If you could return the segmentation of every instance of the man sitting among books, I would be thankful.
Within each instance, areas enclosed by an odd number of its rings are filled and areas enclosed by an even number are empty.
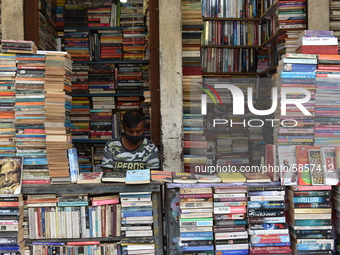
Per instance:
[[[144,113],[138,109],[130,109],[123,115],[123,129],[124,133],[121,137],[113,139],[107,142],[104,149],[104,153],[101,165],[103,172],[117,171],[122,170],[153,169],[159,169],[160,165],[158,150],[155,144],[145,137],[145,127],[146,119]]]

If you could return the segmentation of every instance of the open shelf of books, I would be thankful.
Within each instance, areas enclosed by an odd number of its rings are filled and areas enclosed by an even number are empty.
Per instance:
[[[46,249],[68,252],[94,252],[100,254],[114,254],[118,252],[136,250],[140,252],[147,252],[159,255],[163,254],[163,242],[162,219],[162,208],[161,185],[154,183],[146,185],[126,185],[119,182],[115,185],[102,183],[89,183],[85,184],[56,186],[50,185],[23,185],[22,191],[25,195],[26,201],[24,210],[27,215],[24,219],[26,227],[24,231],[25,243],[30,247],[31,255]]]

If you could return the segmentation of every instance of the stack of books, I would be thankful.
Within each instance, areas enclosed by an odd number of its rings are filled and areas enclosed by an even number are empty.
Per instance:
[[[275,23],[275,32],[276,32],[282,29],[297,28],[305,28],[306,26],[306,11],[307,9],[306,2],[305,0],[303,1],[292,1],[278,2],[278,4],[277,13],[280,14],[280,18],[277,19]],[[293,16],[290,14],[298,14],[298,16]]]
[[[93,8],[87,10],[87,15],[88,27],[110,27],[111,12],[112,2],[113,1],[107,0],[103,3],[102,7],[96,8],[93,9]]]
[[[72,61],[69,54],[64,52],[55,52],[53,53],[46,53],[45,80],[46,104],[46,118],[45,123],[47,156],[49,167],[50,176],[56,180],[59,178],[66,178],[66,183],[69,176],[69,169],[67,157],[67,149],[72,147],[70,129],[70,122],[69,117],[72,106],[71,87],[71,79]]]
[[[143,7],[144,3],[143,0],[131,0],[131,1],[123,3],[121,3],[121,7],[119,16],[120,20],[119,24],[123,27],[130,27],[143,26],[145,23],[143,11],[144,11]],[[130,11],[133,10],[133,12]]]
[[[229,187],[214,187],[214,225],[215,247],[216,253],[227,254],[230,252],[234,252],[238,254],[248,254],[249,247],[248,240],[248,234],[246,229],[247,221],[247,196],[246,198],[247,188],[244,186],[231,186]]]
[[[104,61],[115,60],[122,60],[123,56],[122,42],[123,40],[123,34],[121,30],[99,30],[98,32],[100,36],[100,59],[97,60],[100,60]]]
[[[129,237],[133,237],[140,240],[133,244],[138,248],[141,254],[145,250],[149,250],[148,253],[154,253],[154,245],[150,243],[151,244],[146,244],[142,242],[141,237],[145,238],[151,241],[153,240],[153,214],[152,205],[151,192],[133,192],[129,193],[120,193],[121,207],[122,208],[121,215],[121,236],[128,238]],[[121,244],[123,251],[125,245]]]
[[[71,77],[72,85],[72,95],[88,93],[88,81],[89,65],[85,64],[73,64],[72,67],[72,73]]]
[[[102,64],[100,65],[92,65],[89,71],[88,83],[89,87],[89,93],[94,94],[108,94],[115,93],[115,80],[114,69],[114,65],[110,64]]]
[[[92,170],[91,151],[90,147],[85,143],[74,144],[77,149],[78,154],[79,170],[81,172],[91,172]]]
[[[123,32],[123,59],[126,60],[145,60],[146,58],[146,53],[148,38],[148,34],[147,29],[143,28],[137,28],[127,28],[122,30]]]
[[[248,188],[248,217],[249,225],[248,232],[250,236],[250,254],[256,254],[261,252],[264,253],[269,249],[271,250],[270,254],[279,254],[286,253],[290,254],[292,251],[290,248],[290,239],[288,225],[284,216],[285,206],[284,198],[285,196],[285,187],[279,186],[253,186]]]
[[[90,135],[90,139],[97,140],[110,140],[112,137],[112,109],[115,109],[115,101],[114,97],[92,97],[92,108],[94,108],[90,110],[90,126],[91,130]]]
[[[340,55],[318,55],[318,68],[316,74],[316,93],[315,116],[315,146],[338,146],[340,142],[340,138],[338,134],[340,129],[339,123],[340,111],[338,96],[340,92],[338,84],[338,80],[340,76]]]
[[[56,26],[57,28],[62,27],[64,27],[64,6],[66,2],[66,0],[57,0],[56,3]]]
[[[299,35],[297,42],[297,47],[296,52],[306,54],[317,54],[338,55],[338,37],[333,36],[333,31],[311,30],[303,30]]]
[[[16,59],[15,54],[0,54],[0,68],[1,72],[0,79],[0,96],[1,100],[0,107],[0,140],[2,145],[0,149],[0,156],[7,157],[5,156],[11,157],[15,156],[16,149],[15,142],[15,135],[16,131],[15,126],[15,90],[16,90],[15,83],[15,77],[17,68],[15,63]]]
[[[68,1],[68,3],[64,5],[64,11],[63,15],[64,19],[64,27],[87,27],[87,9],[82,8],[77,5],[74,3],[69,3]]]
[[[64,48],[71,56],[74,61],[89,61],[91,60],[90,55],[90,51],[89,32],[88,30],[70,29],[65,28],[64,31],[64,42],[65,46]]]
[[[333,217],[334,231],[336,234],[336,236],[339,236],[340,232],[340,192],[339,188],[340,186],[333,186],[332,188],[333,192],[332,195],[333,203],[332,201]],[[317,237],[329,237],[327,236],[333,234],[334,233],[330,233],[326,235],[320,234],[318,234]],[[339,248],[337,247],[336,249],[338,253],[339,252]],[[339,238],[337,238],[337,243],[339,242]]]
[[[1,41],[1,45],[2,47],[1,52],[6,53],[12,53],[23,54],[21,53],[28,54],[36,54],[37,50],[37,47],[33,41],[13,40],[8,40],[2,39]]]
[[[334,240],[332,235],[333,231],[332,214],[332,210],[330,201],[332,186],[315,185],[317,186],[293,186],[288,190],[289,210],[289,218],[290,232],[292,240],[292,249],[296,251],[299,254],[308,254],[312,251],[318,251],[323,254],[327,253],[331,254],[334,248]]]
[[[17,55],[17,65],[18,67],[16,81],[16,103],[15,107],[16,123],[16,138],[17,156],[24,157],[23,166],[23,174],[22,179],[24,183],[49,183],[50,178],[48,168],[48,163],[46,151],[46,137],[44,124],[45,118],[45,108],[46,110],[44,85],[45,75],[45,55]]]
[[[24,252],[25,241],[24,240],[23,217],[23,195],[19,194],[16,195],[12,194],[0,194],[0,219],[2,223],[1,225],[0,244],[0,252],[6,254],[23,254]]]
[[[183,255],[193,254],[194,251],[198,251],[203,254],[214,254],[213,235],[213,195],[212,188],[180,188],[180,217],[179,221],[180,227],[180,238],[179,242],[181,253]]]
[[[117,69],[118,73],[117,78],[117,89],[118,93],[128,94],[129,93],[138,93],[138,94],[143,92],[145,80],[149,79],[148,78],[148,72],[145,76],[143,64],[133,63],[130,64],[119,64],[119,66]],[[124,110],[124,107],[119,108]],[[119,104],[118,106],[124,106],[120,104]]]
[[[285,109],[281,108],[281,114],[277,111],[277,117],[280,121],[285,123],[285,125],[280,125],[278,131],[278,136],[276,141],[278,145],[314,145],[314,124],[315,86],[315,74],[317,59],[317,55],[299,54],[285,54],[284,58],[280,62],[278,71],[281,73],[277,84],[279,89],[287,91],[285,93],[281,93],[281,97],[285,97],[287,99],[298,99],[307,97],[306,92],[307,89],[310,93],[310,98],[307,102],[302,104],[304,112],[295,105],[291,104],[286,105]],[[299,90],[291,92],[295,87]]]
[[[76,140],[83,139],[87,140],[89,139],[90,127],[90,101],[89,97],[72,97],[72,109],[70,113],[71,129],[72,139]]]

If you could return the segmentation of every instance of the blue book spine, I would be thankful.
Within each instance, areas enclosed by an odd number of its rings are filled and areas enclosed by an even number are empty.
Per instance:
[[[283,65],[283,69],[286,71],[299,72],[314,72],[316,69],[317,65],[315,64],[293,64],[287,64],[287,63]]]
[[[293,197],[293,203],[316,203],[329,202],[329,198],[327,197]]]
[[[248,201],[248,208],[251,209],[260,209],[258,208],[265,209],[278,209],[285,208],[285,204],[281,201]]]
[[[285,195],[285,191],[249,191],[248,194],[248,196],[270,196],[281,195]]]
[[[122,217],[137,217],[148,216],[152,216],[152,211],[141,211],[139,212],[122,212]]]
[[[46,235],[45,220],[45,209],[43,206],[41,209],[41,219],[42,233],[42,237],[45,237]]]
[[[319,243],[321,244],[296,244],[296,250],[308,250],[312,251],[323,250],[332,250],[334,248],[334,244],[332,243],[325,243],[323,244]]]
[[[210,246],[185,246],[181,247],[181,250],[184,251],[210,251],[214,250],[214,246],[212,245]]]
[[[75,202],[58,202],[58,206],[88,206],[88,201],[77,201]]]
[[[245,255],[249,254],[249,250],[247,249],[243,249],[245,250],[226,250],[216,251],[215,254],[224,255]]]
[[[122,212],[133,212],[148,211],[152,211],[152,207],[145,206],[147,207],[130,207],[122,208]]]
[[[92,217],[92,206],[90,206],[89,208],[88,206],[88,210],[87,213],[88,211],[89,226],[89,231],[90,237],[93,237],[92,221],[93,220]]]
[[[180,235],[180,237],[213,237],[213,232],[181,232]]]
[[[319,219],[315,220],[295,220],[294,222],[295,226],[325,226],[330,225],[332,224],[330,219]]]
[[[253,247],[259,247],[274,246],[289,246],[292,244],[289,242],[285,242],[287,243],[255,243],[250,245]]]

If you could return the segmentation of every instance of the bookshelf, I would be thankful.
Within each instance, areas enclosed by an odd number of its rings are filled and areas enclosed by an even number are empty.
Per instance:
[[[25,24],[26,34],[25,39],[35,41],[37,46],[42,41],[41,24],[38,16],[46,13],[46,18],[53,26],[49,27],[54,30],[48,32],[51,35],[57,36],[58,49],[68,51],[73,59],[73,69],[80,74],[72,82],[83,91],[73,92],[73,98],[85,98],[92,107],[95,98],[107,98],[112,97],[115,105],[112,110],[113,115],[118,112],[123,113],[129,106],[118,106],[130,104],[129,99],[137,100],[130,103],[136,105],[139,101],[139,108],[143,110],[149,118],[146,136],[150,138],[156,145],[160,145],[160,128],[159,89],[159,76],[158,29],[158,9],[158,0],[149,1],[142,9],[143,2],[138,1],[139,10],[134,10],[135,14],[133,19],[129,19],[128,11],[122,11],[126,7],[118,1],[105,0],[102,10],[81,9],[75,4],[68,1],[56,1],[35,0],[33,4],[27,2],[25,6]],[[112,83],[107,85],[113,89],[107,93],[91,91],[91,69],[96,69],[95,72],[101,72],[105,68],[110,70]],[[124,92],[119,87],[121,72],[119,71],[129,67],[140,67],[139,75],[140,84],[134,89],[126,86]],[[97,141],[81,139],[81,141],[91,145]],[[47,5],[44,1],[48,2],[48,11],[41,10]],[[132,86],[132,76],[126,85]],[[151,122],[151,105],[153,105],[152,118]],[[130,40],[132,49],[128,49]],[[116,36],[112,41],[110,36]],[[109,20],[110,24],[103,24]],[[144,93],[148,100],[144,100]],[[152,69],[153,76],[149,75]],[[98,143],[104,143],[98,139]],[[76,145],[79,141],[74,140]],[[149,50],[150,46],[154,47]]]
[[[155,254],[160,255],[164,254],[163,249],[163,224],[162,222],[163,218],[159,215],[162,215],[162,185],[155,183],[144,185],[127,185],[120,183],[115,183],[115,186],[110,183],[101,183],[99,184],[87,184],[57,185],[23,185],[22,189],[22,193],[26,195],[43,194],[112,194],[128,192],[151,192],[153,219],[153,238],[155,246]],[[102,242],[120,242],[123,238],[119,236],[115,237],[92,238],[74,238],[42,239],[38,241],[49,242],[58,242],[81,241],[89,241],[94,240]],[[39,240],[33,239],[25,239],[26,246]]]

